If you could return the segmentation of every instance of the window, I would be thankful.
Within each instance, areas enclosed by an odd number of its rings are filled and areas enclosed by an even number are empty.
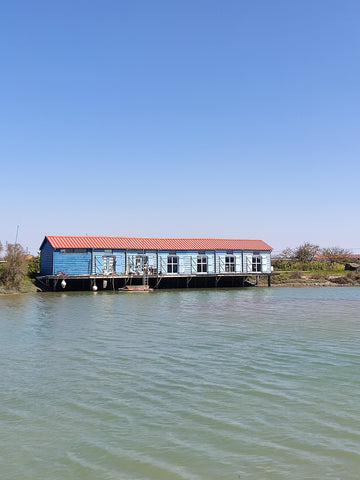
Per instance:
[[[75,248],[74,251],[74,253],[86,253],[87,251],[86,249],[82,248]]]
[[[104,249],[104,253],[108,254],[112,254],[113,252],[113,250],[111,249]]]
[[[233,256],[226,256],[225,259],[225,272],[235,272],[235,257]]]
[[[167,273],[178,273],[178,257],[176,256],[168,256],[167,263]]]
[[[258,255],[254,255],[252,258],[252,271],[255,272],[261,272],[261,257]]]
[[[207,257],[205,256],[198,256],[197,259],[197,272],[200,273],[206,273],[207,271]]]

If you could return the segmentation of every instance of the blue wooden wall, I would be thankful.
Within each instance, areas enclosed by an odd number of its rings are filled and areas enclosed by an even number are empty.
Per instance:
[[[91,274],[91,252],[90,250],[85,253],[62,253],[58,249],[54,251],[54,268],[53,273],[55,274],[58,272],[63,272],[67,275]]]
[[[40,261],[40,271],[41,275],[49,275],[53,274],[53,248],[48,241],[46,241],[41,250]]]

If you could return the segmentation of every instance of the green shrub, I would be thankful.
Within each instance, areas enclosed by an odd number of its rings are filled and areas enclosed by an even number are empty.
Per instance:
[[[315,260],[311,261],[300,261],[288,260],[276,259],[271,262],[275,271],[279,271],[283,270],[288,271],[305,271],[336,272],[340,272],[344,271],[345,267],[342,263],[332,263],[324,261]]]
[[[10,288],[18,288],[22,283],[27,274],[27,261],[25,252],[21,245],[17,244],[7,244],[6,248],[6,252],[4,258],[5,262],[2,266],[0,274],[0,281],[5,287]]]
[[[38,256],[36,257],[32,257],[28,262],[28,273],[29,277],[34,279],[39,273],[40,271],[40,257]]]

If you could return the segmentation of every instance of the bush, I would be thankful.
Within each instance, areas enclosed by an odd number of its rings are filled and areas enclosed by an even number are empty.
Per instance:
[[[275,259],[272,261],[272,265],[274,268],[274,270],[297,271],[311,271],[328,272],[326,271],[335,272],[342,272],[345,268],[343,264],[339,263],[331,263],[317,260],[309,261],[301,261],[289,260]]]
[[[5,262],[2,266],[0,273],[0,281],[5,287],[14,288],[18,288],[22,283],[27,274],[27,261],[25,252],[21,245],[17,244],[6,244],[6,253],[4,257]]]
[[[34,278],[39,274],[40,270],[40,257],[38,256],[36,257],[32,257],[28,262],[28,274],[30,278]]]

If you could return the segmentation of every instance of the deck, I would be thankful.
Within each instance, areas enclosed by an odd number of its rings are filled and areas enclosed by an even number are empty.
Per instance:
[[[245,273],[226,272],[222,273],[182,274],[155,274],[139,275],[117,274],[90,274],[68,275],[64,274],[37,276],[37,283],[38,287],[45,291],[61,291],[68,290],[75,291],[98,290],[117,290],[128,285],[140,285],[145,283],[154,289],[177,288],[209,288],[236,287],[257,286],[259,282],[259,277],[267,277],[267,286],[271,287],[271,278],[276,273],[249,272]]]

